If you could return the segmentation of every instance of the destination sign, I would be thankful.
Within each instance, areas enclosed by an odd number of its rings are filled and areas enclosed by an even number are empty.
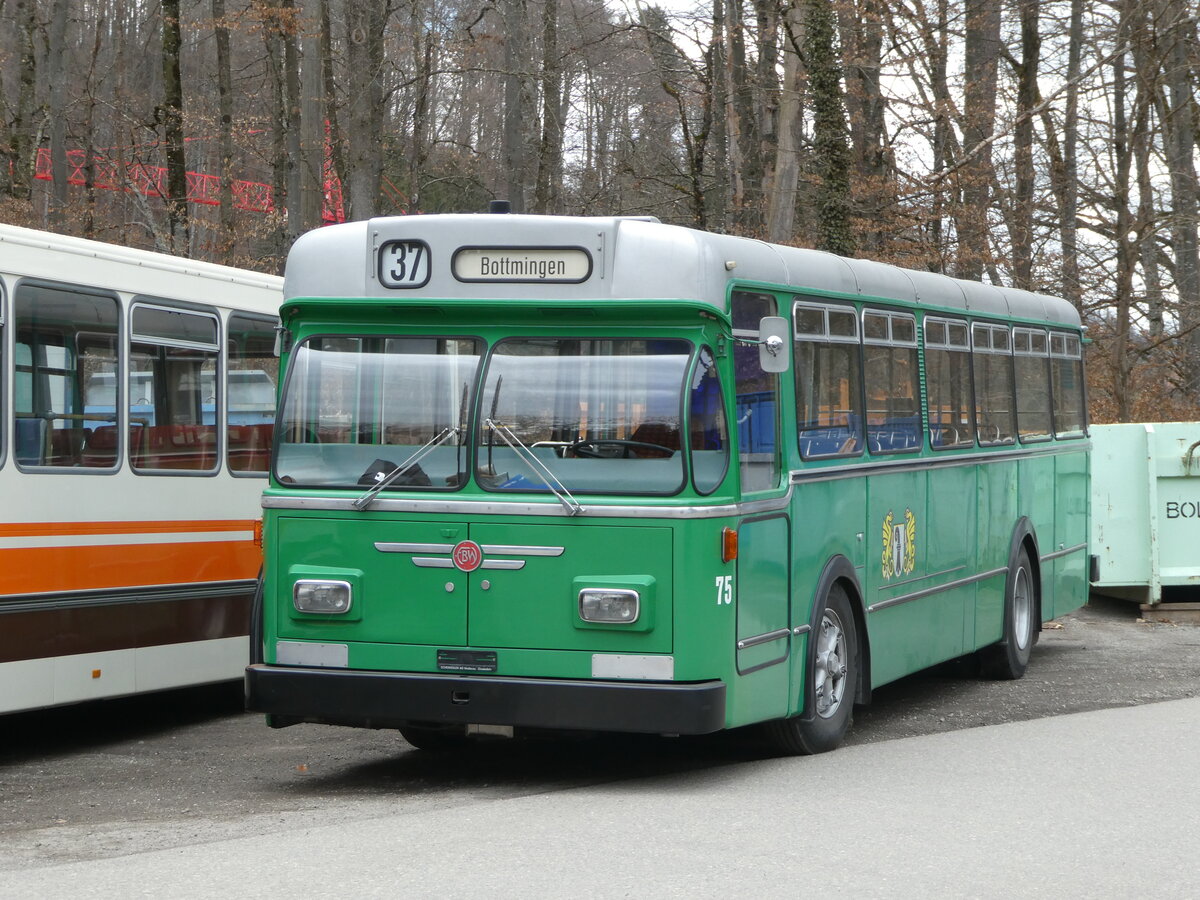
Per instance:
[[[590,277],[592,266],[590,254],[582,248],[572,247],[531,248],[526,247],[466,247],[458,250],[453,257],[452,272],[458,280],[466,282],[560,283],[581,283]]]

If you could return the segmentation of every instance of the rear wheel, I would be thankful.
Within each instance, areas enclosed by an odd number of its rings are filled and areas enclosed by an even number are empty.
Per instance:
[[[850,726],[858,675],[858,638],[849,599],[841,585],[834,585],[828,592],[815,630],[809,637],[806,676],[806,704],[801,715],[766,723],[767,736],[774,746],[787,753],[812,754],[829,751],[839,746]]]
[[[1026,671],[1036,639],[1038,602],[1036,582],[1027,550],[1022,547],[1010,568],[1006,581],[1006,589],[1003,636],[1001,641],[980,651],[981,670],[986,677],[1003,680],[1020,679]]]

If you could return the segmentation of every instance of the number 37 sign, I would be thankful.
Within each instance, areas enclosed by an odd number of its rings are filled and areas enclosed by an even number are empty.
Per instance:
[[[378,279],[383,286],[396,289],[409,289],[423,287],[430,279],[430,253],[428,245],[421,241],[411,240],[391,240],[382,244],[378,251]]]

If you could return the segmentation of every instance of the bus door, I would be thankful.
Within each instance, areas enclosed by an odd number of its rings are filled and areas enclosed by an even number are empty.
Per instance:
[[[803,660],[802,641],[793,647],[792,619],[791,602],[791,517],[781,512],[743,518],[737,527],[735,662],[739,678],[753,678],[755,689],[745,691],[739,699],[753,705],[755,717],[780,717],[789,714],[789,655]],[[735,410],[740,485],[743,498],[778,496],[783,492],[779,375],[763,371],[758,346],[762,318],[777,315],[777,300],[772,294],[734,291],[731,304],[735,340],[734,351]]]

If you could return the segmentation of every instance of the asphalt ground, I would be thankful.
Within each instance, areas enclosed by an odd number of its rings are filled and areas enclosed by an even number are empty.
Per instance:
[[[305,725],[271,731],[258,715],[242,713],[240,685],[228,685],[3,717],[0,744],[0,873],[164,851],[270,834],[372,821],[396,815],[427,815],[485,801],[516,799],[606,785],[635,785],[654,778],[709,781],[751,777],[772,756],[750,733],[734,732],[704,738],[600,737],[482,743],[468,753],[445,756],[414,751],[395,733]],[[1133,604],[1098,599],[1043,631],[1025,678],[1016,682],[982,681],[967,663],[949,664],[878,689],[871,707],[859,708],[844,753],[847,760],[870,760],[871,744],[984,727],[1200,696],[1200,627],[1144,618]],[[1158,746],[1131,733],[1119,748],[1130,779],[1159,779],[1186,760],[1164,758]]]

